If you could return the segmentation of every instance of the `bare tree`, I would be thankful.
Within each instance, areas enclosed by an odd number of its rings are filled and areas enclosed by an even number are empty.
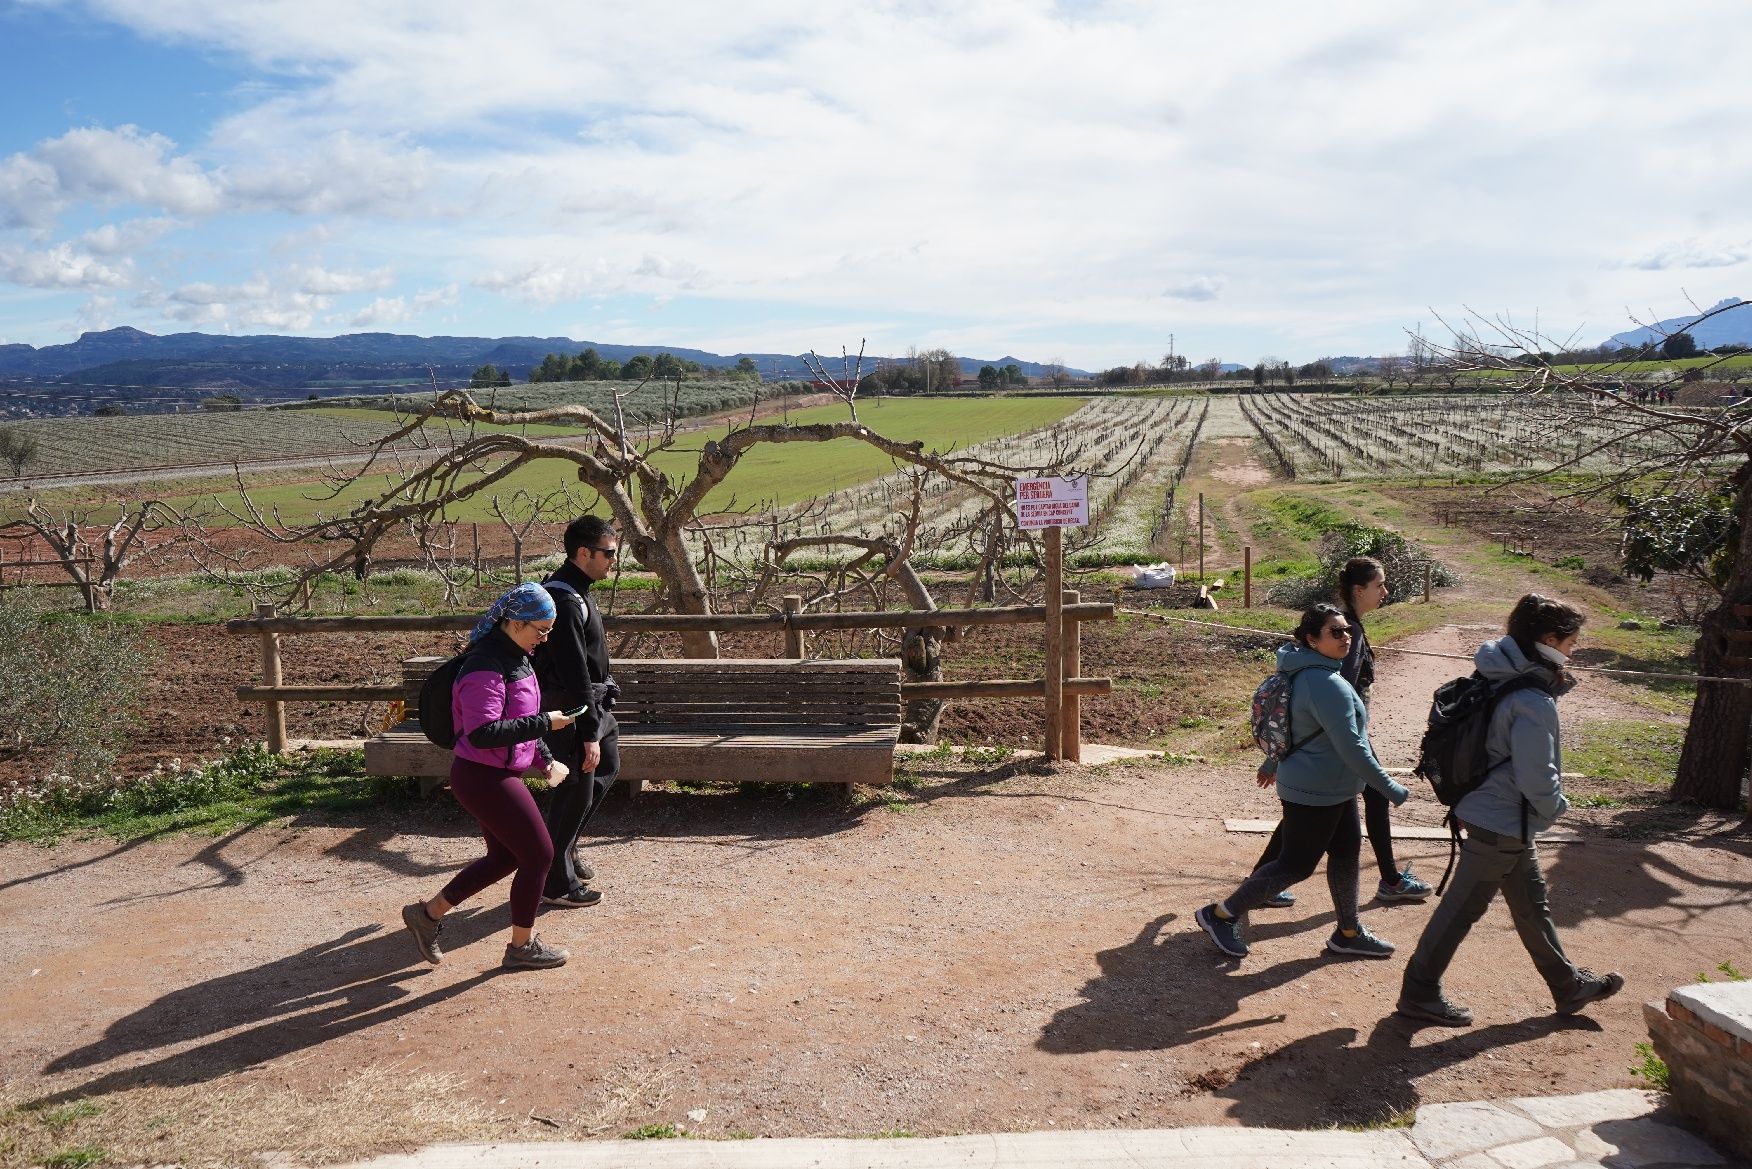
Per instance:
[[[571,405],[524,412],[496,410],[478,405],[466,391],[438,393],[425,409],[379,440],[370,459],[331,480],[333,496],[367,480],[381,458],[404,446],[429,423],[562,424],[583,428],[596,439],[590,446],[563,445],[508,431],[467,434],[445,449],[432,448],[430,460],[341,516],[290,526],[264,515],[246,499],[238,517],[277,541],[312,541],[342,529],[352,537],[345,547],[305,568],[306,576],[370,559],[371,549],[387,534],[464,499],[490,492],[521,467],[540,461],[570,463],[581,483],[599,494],[622,535],[622,548],[657,577],[661,587],[652,605],[688,615],[712,612],[710,591],[688,542],[708,515],[705,501],[750,450],[767,444],[847,439],[868,444],[901,464],[915,466],[970,493],[985,514],[1008,517],[1008,488],[1017,474],[1046,473],[1056,467],[1011,467],[970,456],[927,452],[922,441],[902,442],[884,437],[856,420],[806,425],[749,425],[701,443],[692,475],[674,479],[652,458],[660,451],[677,451],[684,435],[671,425],[641,442],[586,407]],[[691,656],[717,656],[716,635],[702,630],[682,635]],[[856,379],[827,379],[841,386],[842,400],[855,411]],[[734,500],[722,510],[737,512]]]
[[[1564,348],[1505,319],[1488,320],[1472,313],[1451,346],[1438,349],[1439,358],[1463,368],[1516,372],[1515,392],[1542,396],[1577,417],[1573,455],[1523,477],[1578,476],[1585,461],[1609,453],[1616,469],[1589,476],[1571,495],[1618,500],[1619,505],[1654,511],[1657,525],[1662,505],[1717,495],[1728,501],[1717,543],[1685,550],[1678,532],[1657,533],[1679,561],[1705,554],[1722,558],[1714,584],[1719,602],[1702,617],[1694,655],[1700,678],[1670,798],[1728,810],[1736,807],[1752,753],[1752,685],[1714,678],[1752,678],[1746,620],[1736,617],[1736,608],[1752,605],[1752,399],[1715,395],[1713,401],[1689,405],[1652,402],[1626,379],[1623,365],[1592,367],[1584,373],[1562,373],[1539,354]],[[1692,320],[1691,325],[1739,306],[1723,305]],[[1661,339],[1657,337],[1637,356],[1652,354]]]
[[[25,516],[0,526],[0,535],[33,535],[49,547],[81,593],[87,611],[94,613],[111,608],[115,587],[127,566],[149,546],[148,533],[173,528],[180,534],[190,519],[168,505],[154,499],[134,504],[124,501],[117,516],[106,528],[92,523],[88,512],[51,513],[34,499],[27,502]]]

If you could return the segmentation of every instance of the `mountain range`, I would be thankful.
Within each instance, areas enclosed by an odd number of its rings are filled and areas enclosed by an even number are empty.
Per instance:
[[[1627,346],[1641,348],[1680,332],[1689,332],[1700,349],[1710,349],[1729,344],[1752,345],[1752,306],[1743,310],[1737,306],[1748,306],[1749,302],[1730,296],[1703,313],[1696,313],[1660,321],[1653,324],[1613,335],[1606,343],[1610,346]],[[1718,310],[1725,310],[1698,323],[1700,317]]]
[[[719,354],[684,347],[619,345],[551,337],[423,337],[385,333],[364,333],[325,338],[211,335],[195,332],[158,336],[127,326],[85,333],[72,343],[38,347],[21,344],[0,345],[0,384],[27,385],[37,393],[61,387],[75,396],[129,396],[104,391],[219,391],[271,398],[314,389],[335,392],[374,383],[424,380],[435,375],[442,385],[465,381],[477,368],[490,363],[520,382],[551,352],[569,356],[593,347],[601,357],[624,362],[635,355],[667,352],[710,369],[734,367],[744,356],[753,360],[762,376],[772,381],[810,377],[803,355],[768,353]],[[1028,376],[1041,376],[1044,365],[1006,356],[988,362],[998,367],[1014,362]],[[974,375],[987,360],[960,358],[962,369]],[[838,355],[822,360],[829,373],[839,373],[840,360]],[[865,357],[866,371],[880,359]]]

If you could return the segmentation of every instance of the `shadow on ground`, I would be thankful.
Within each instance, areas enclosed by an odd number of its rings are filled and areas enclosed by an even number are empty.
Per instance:
[[[170,991],[148,1005],[113,1022],[97,1040],[53,1059],[42,1071],[49,1075],[127,1063],[50,1098],[50,1102],[147,1085],[177,1086],[204,1083],[430,1007],[463,994],[500,973],[497,967],[420,994],[421,979],[431,972],[402,931],[369,924],[275,961]],[[448,950],[462,949],[508,927],[508,908],[485,911],[458,910],[446,920],[443,940]],[[131,1057],[149,1056],[142,1064]]]

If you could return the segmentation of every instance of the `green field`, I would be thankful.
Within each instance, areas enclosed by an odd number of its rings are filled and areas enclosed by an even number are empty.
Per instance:
[[[1723,356],[1706,355],[1679,359],[1657,358],[1639,361],[1590,364],[1557,364],[1550,368],[1559,375],[1585,375],[1636,379],[1644,378],[1664,370],[1681,371],[1706,368],[1725,377],[1744,374],[1752,370],[1752,353]],[[1498,380],[1510,380],[1526,376],[1533,371],[1526,369],[1468,371],[1462,376]]]
[[[890,457],[856,440],[844,439],[826,443],[765,444],[751,451],[707,501],[710,507],[740,506],[783,507],[870,480],[895,469]],[[1050,425],[1082,406],[1082,399],[1038,398],[988,398],[939,400],[887,398],[862,403],[859,420],[885,437],[903,442],[922,440],[928,450],[944,451]],[[387,489],[393,482],[389,476],[374,476],[335,499],[313,498],[325,494],[318,485],[303,483],[268,485],[252,490],[252,498],[263,511],[275,509],[289,522],[346,512],[373,492]],[[520,489],[540,496],[564,485],[579,486],[570,463],[551,460],[522,468],[483,494],[449,509],[447,517],[464,521],[491,519],[490,498],[495,493],[506,500]],[[657,455],[655,462],[678,483],[692,477],[704,441],[724,437],[727,426],[682,435],[675,449]],[[847,416],[844,406],[826,406],[790,412],[793,424],[844,421]],[[235,493],[220,497],[235,507]]]

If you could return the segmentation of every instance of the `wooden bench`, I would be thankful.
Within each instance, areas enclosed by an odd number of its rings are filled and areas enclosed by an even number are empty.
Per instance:
[[[900,664],[897,659],[809,660],[767,659],[656,659],[615,661],[612,672],[622,691],[615,708],[622,761],[620,779],[633,793],[657,781],[807,783],[886,785],[891,782],[901,714]],[[424,791],[440,786],[450,770],[451,753],[427,741],[413,718],[366,740],[366,769],[369,774],[421,776]],[[404,688],[414,697],[426,675],[445,659],[429,656],[403,662]]]

